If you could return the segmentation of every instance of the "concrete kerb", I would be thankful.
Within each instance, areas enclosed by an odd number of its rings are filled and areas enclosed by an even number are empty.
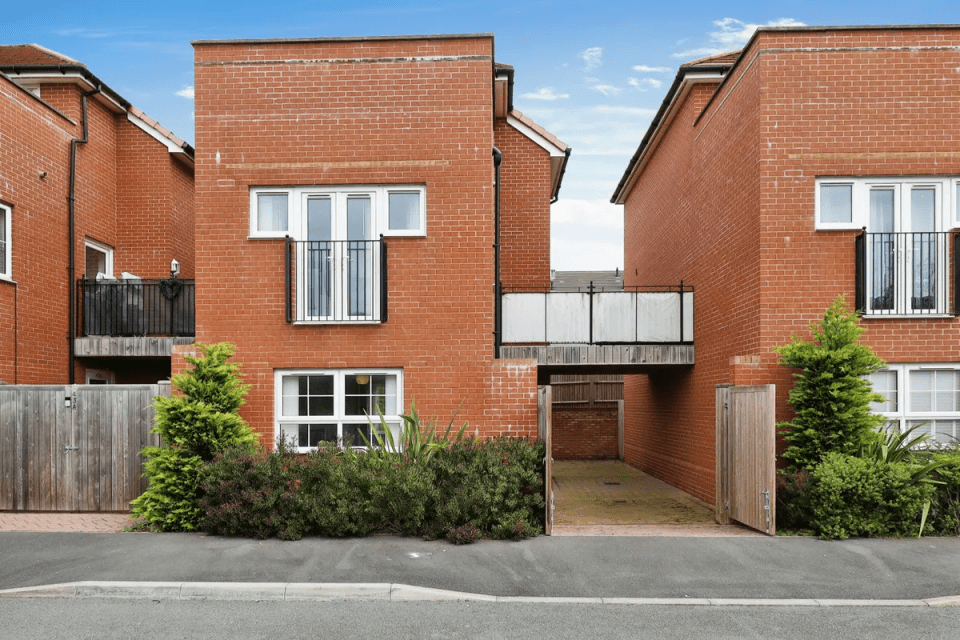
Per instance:
[[[180,600],[283,601],[317,601],[336,602],[353,601],[432,602],[446,601],[508,603],[689,606],[874,607],[960,607],[960,595],[919,600],[763,599],[579,597],[537,597],[495,596],[437,589],[392,583],[273,583],[161,582],[74,582],[4,590],[0,591],[0,598],[49,598],[72,599],[112,598],[125,599]]]

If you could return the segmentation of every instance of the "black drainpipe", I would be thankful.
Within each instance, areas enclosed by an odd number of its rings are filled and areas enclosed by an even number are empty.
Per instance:
[[[494,255],[495,280],[494,284],[495,304],[495,325],[494,338],[495,358],[499,359],[501,354],[502,334],[502,311],[501,307],[502,291],[502,285],[500,279],[500,221],[501,165],[503,156],[499,149],[493,147],[492,152],[495,168],[495,232]]]
[[[68,279],[69,301],[69,342],[68,351],[69,381],[71,385],[75,384],[75,336],[76,310],[75,255],[75,194],[77,149],[79,144],[87,144],[88,137],[87,98],[101,92],[100,86],[82,95],[82,121],[83,135],[82,139],[71,139],[71,147],[68,206],[69,228],[69,252]]]

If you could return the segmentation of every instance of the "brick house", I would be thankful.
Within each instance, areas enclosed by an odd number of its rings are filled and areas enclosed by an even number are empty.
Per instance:
[[[513,68],[495,62],[493,35],[209,41],[195,41],[197,339],[202,342],[234,342],[247,383],[253,385],[241,412],[266,445],[281,437],[301,449],[340,439],[356,442],[370,431],[367,416],[380,411],[394,428],[414,401],[420,414],[446,423],[459,409],[455,422],[469,421],[471,435],[537,435],[537,367],[535,361],[498,358],[497,283],[505,287],[550,287],[549,205],[558,192],[569,148],[512,107]]]
[[[0,364],[0,382],[8,384],[61,384],[79,382],[154,382],[169,376],[172,338],[159,336],[146,321],[161,310],[167,319],[176,302],[167,298],[151,312],[152,279],[169,278],[172,260],[178,260],[182,279],[193,278],[193,149],[108,87],[81,63],[37,45],[0,46]],[[123,271],[138,277],[119,280]],[[188,289],[183,282],[171,289]]]
[[[960,226],[960,28],[948,26],[760,28],[741,51],[684,64],[621,180],[611,201],[625,205],[625,283],[684,280],[697,286],[697,362],[694,366],[625,379],[625,457],[628,462],[706,501],[714,498],[715,385],[777,384],[776,419],[790,419],[791,371],[777,364],[772,348],[788,342],[792,333],[807,335],[807,327],[840,294],[863,311],[864,340],[890,365],[873,377],[874,388],[888,399],[875,409],[903,426],[923,423],[936,440],[947,442],[960,435],[960,323],[957,318],[957,230]]]

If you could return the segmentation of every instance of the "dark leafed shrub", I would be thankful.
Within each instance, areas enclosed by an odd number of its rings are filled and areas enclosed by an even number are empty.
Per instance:
[[[776,525],[778,531],[802,531],[812,529],[810,495],[809,472],[804,469],[799,470],[781,470],[776,477]]]
[[[323,448],[308,455],[291,454],[281,447],[275,454],[228,451],[204,469],[203,528],[210,533],[260,538],[273,537],[296,539],[304,535],[339,536],[362,536],[377,532],[445,538],[460,544],[484,535],[506,539],[520,539],[541,533],[543,512],[542,483],[543,443],[503,439],[483,442],[467,441],[436,449],[433,456],[408,459],[400,455],[370,455]]]
[[[931,529],[936,535],[951,536],[960,536],[960,449],[956,448],[922,454],[924,458],[928,457],[940,464],[931,476],[940,483],[936,487],[936,492],[932,499],[928,522]]]

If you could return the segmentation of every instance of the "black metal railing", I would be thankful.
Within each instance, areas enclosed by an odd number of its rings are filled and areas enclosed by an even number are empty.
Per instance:
[[[957,251],[956,234],[945,232],[919,232],[869,233],[865,230],[855,239],[856,273],[856,308],[866,315],[930,315],[951,313],[949,290],[954,289],[954,305],[958,288],[956,272],[950,287],[950,244],[953,237],[953,251]]]
[[[387,322],[387,246],[383,239],[362,241],[347,240],[339,241],[298,241],[288,237],[285,250],[286,278],[286,322],[351,323]]]
[[[77,337],[100,336],[154,336],[191,337],[195,335],[195,284],[193,280],[168,279],[164,280],[127,279],[121,280],[98,280],[82,279],[77,281]]]
[[[693,287],[681,282],[679,286],[648,286],[607,288],[590,286],[560,290],[501,287],[502,336],[496,336],[499,344],[578,344],[601,345],[626,344],[693,344]]]

